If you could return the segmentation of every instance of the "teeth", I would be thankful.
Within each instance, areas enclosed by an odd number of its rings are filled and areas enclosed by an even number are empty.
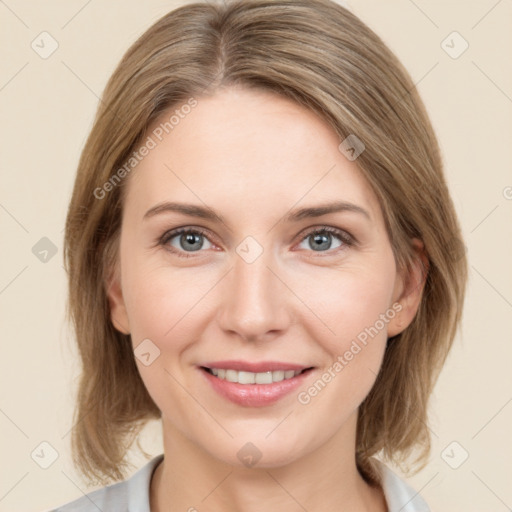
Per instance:
[[[269,384],[289,379],[302,373],[302,370],[295,371],[290,369],[286,371],[282,370],[272,371],[256,373],[244,371],[238,371],[230,369],[217,369],[214,368],[210,369],[211,373],[221,379],[242,384]]]

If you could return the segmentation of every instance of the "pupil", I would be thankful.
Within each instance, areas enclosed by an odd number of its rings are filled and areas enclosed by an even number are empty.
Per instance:
[[[197,242],[198,239],[201,235],[196,234],[192,233],[183,234],[181,238],[183,243],[184,248],[187,248],[187,244],[191,244],[192,245]],[[202,243],[200,243],[199,246],[193,247],[188,247],[193,251],[197,250],[202,247]]]
[[[330,235],[322,234],[314,234],[313,237],[315,241],[315,245],[312,247],[314,250],[323,249],[328,249],[330,244],[329,241]]]

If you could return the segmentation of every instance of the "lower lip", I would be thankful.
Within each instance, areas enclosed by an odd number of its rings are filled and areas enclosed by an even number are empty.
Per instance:
[[[215,391],[232,402],[239,405],[249,407],[262,407],[274,403],[300,386],[313,370],[312,368],[294,377],[279,382],[268,384],[241,384],[227,381],[227,380],[218,378],[202,368],[199,369],[204,375]]]

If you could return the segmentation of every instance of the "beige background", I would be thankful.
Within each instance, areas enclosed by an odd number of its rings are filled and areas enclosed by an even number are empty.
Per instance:
[[[2,186],[0,192],[0,220],[2,231],[2,263],[0,267],[0,297],[2,337],[0,420],[1,444],[0,511],[41,511],[74,499],[89,491],[71,466],[69,433],[78,366],[73,341],[63,321],[66,283],[62,262],[62,240],[65,215],[79,155],[91,126],[98,100],[110,74],[128,46],[157,19],[184,1],[36,1],[0,0],[2,70],[0,78],[0,106],[2,113]],[[447,1],[405,0],[351,0],[348,6],[382,37],[408,68],[426,103],[442,147],[449,184],[464,231],[470,264],[470,279],[463,328],[435,390],[431,409],[432,453],[429,466],[407,481],[423,495],[434,511],[504,511],[512,508],[512,375],[511,368],[512,258],[512,152],[512,73],[509,54],[512,47],[512,4],[510,0]],[[469,48],[457,58],[450,57],[440,44],[455,30],[469,43]],[[154,422],[145,432],[141,445],[153,456],[162,452],[159,426]],[[43,263],[31,250],[44,236],[51,240],[58,252]],[[40,53],[51,49],[49,36],[38,36],[45,30],[59,43],[56,51],[45,60],[31,48],[32,40]],[[462,49],[463,40],[451,35],[444,45],[453,55]],[[50,449],[41,442],[48,442],[59,456],[47,470],[35,463],[49,462]],[[135,449],[130,457],[137,469],[147,461]],[[466,451],[469,458],[457,469],[451,468],[461,461]]]

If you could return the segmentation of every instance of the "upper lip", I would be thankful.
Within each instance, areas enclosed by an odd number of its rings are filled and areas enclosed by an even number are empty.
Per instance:
[[[312,367],[304,365],[277,361],[271,361],[251,362],[239,360],[222,360],[224,361],[206,362],[200,365],[201,366],[211,369],[213,368],[218,369],[231,369],[239,371],[246,371],[254,373],[261,373],[271,371],[283,370],[285,371],[290,370],[299,371]]]

